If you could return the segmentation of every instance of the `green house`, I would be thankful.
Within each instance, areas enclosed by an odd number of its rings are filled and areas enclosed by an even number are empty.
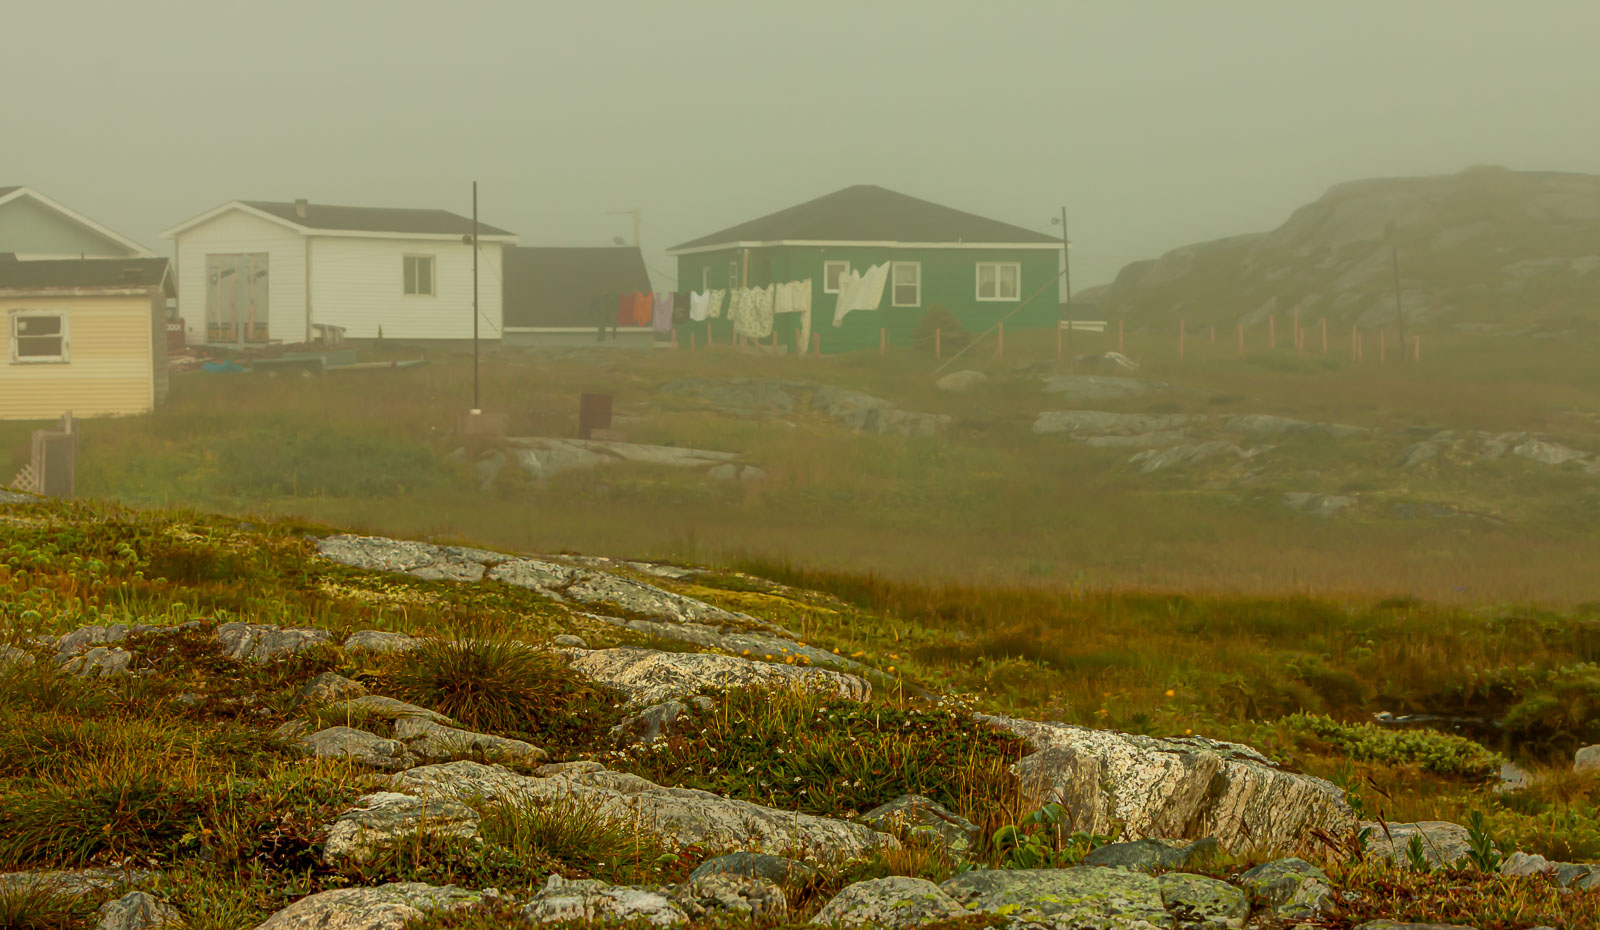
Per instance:
[[[927,309],[938,305],[950,311],[968,332],[982,333],[1004,318],[1006,331],[1057,327],[1063,241],[1054,237],[870,185],[860,184],[670,248],[677,259],[680,290],[766,285],[808,279],[812,281],[812,330],[825,354],[877,348],[883,336],[893,346],[905,346]],[[858,272],[887,261],[892,265],[879,310],[849,312],[838,327],[833,325],[839,274],[850,268]],[[734,336],[725,318],[679,328],[680,346],[691,336],[727,344]],[[795,313],[777,316],[774,328],[780,343],[794,351],[799,323]]]

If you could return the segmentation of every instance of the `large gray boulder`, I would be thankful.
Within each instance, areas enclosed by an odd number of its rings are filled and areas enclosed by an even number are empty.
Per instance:
[[[312,757],[338,759],[387,770],[397,770],[410,767],[417,761],[400,741],[381,737],[352,727],[336,726],[298,737],[294,742],[306,754]]]
[[[1039,414],[1031,429],[1036,434],[1066,433],[1075,436],[1090,436],[1113,435],[1127,436],[1155,433],[1163,433],[1182,437],[1181,430],[1197,418],[1181,414],[1151,414],[1123,413],[1089,410],[1071,410],[1067,411],[1050,411]]]
[[[942,847],[957,859],[965,857],[976,847],[980,831],[977,826],[930,799],[919,795],[906,795],[864,813],[860,819],[874,828],[909,840],[916,839]]]
[[[1322,870],[1299,858],[1286,858],[1262,864],[1240,874],[1235,883],[1248,893],[1254,905],[1269,909],[1276,918],[1287,920],[1310,920],[1328,915],[1334,908],[1331,884]]]
[[[1452,822],[1432,821],[1411,823],[1364,821],[1358,827],[1368,830],[1366,847],[1369,854],[1403,865],[1408,861],[1408,849],[1414,836],[1419,839],[1423,854],[1430,866],[1436,868],[1452,866],[1466,858],[1470,850],[1468,829]]]
[[[463,890],[452,885],[437,887],[415,882],[405,882],[379,886],[334,889],[305,897],[274,914],[258,926],[257,930],[401,930],[407,923],[432,913],[459,911],[483,902],[486,896],[482,893]]]
[[[1025,802],[1035,808],[1051,802],[1061,803],[1076,816],[1073,829],[1109,834],[1113,820],[1122,822],[1128,839],[1215,837],[1224,849],[1237,855],[1260,855],[1317,848],[1312,831],[1320,830],[1338,838],[1355,834],[1356,819],[1340,788],[1322,779],[1285,771],[1249,747],[1197,737],[1165,739],[1055,723],[1047,723],[979,714],[976,721],[1021,736],[1037,750],[1013,766],[1021,779]]]
[[[548,756],[545,751],[524,741],[448,727],[421,716],[407,715],[397,719],[395,725],[395,739],[404,744],[409,752],[422,760],[432,762],[466,758],[512,763],[533,764]]]
[[[553,874],[547,883],[523,912],[523,916],[533,924],[586,922],[599,923],[641,922],[663,927],[686,923],[688,915],[663,892],[654,889],[611,885],[595,880],[567,881]]]
[[[692,789],[663,787],[636,776],[606,771],[564,773],[546,778],[516,775],[503,767],[463,761],[413,768],[390,777],[389,788],[429,800],[460,800],[470,803],[520,803],[574,805],[677,844],[729,848],[780,855],[791,853],[844,857],[862,856],[879,847],[898,848],[896,838],[847,821],[775,809]]]
[[[968,369],[955,371],[940,377],[935,383],[937,389],[944,392],[962,394],[974,391],[988,383],[989,379],[984,372]]]
[[[324,704],[361,697],[367,694],[366,686],[357,681],[345,677],[331,671],[321,673],[299,689],[298,696],[301,701],[316,704]]]
[[[326,630],[285,628],[269,625],[232,622],[220,625],[215,633],[226,657],[242,661],[264,662],[302,652],[314,646],[331,644],[331,636]]]
[[[1575,752],[1573,770],[1580,774],[1591,774],[1600,773],[1600,745],[1584,746]]]
[[[0,892],[12,892],[34,890],[57,895],[73,897],[119,893],[153,884],[159,878],[154,872],[106,867],[72,870],[52,870],[0,873]]]
[[[447,726],[455,723],[450,718],[433,710],[393,698],[379,695],[366,695],[327,705],[323,710],[324,719],[336,719],[341,713],[353,721],[363,721],[369,719],[397,720],[409,716],[414,716]]]
[[[689,878],[693,880],[716,875],[732,875],[763,879],[781,886],[803,885],[818,875],[815,868],[801,861],[768,854],[741,852],[714,857],[703,862],[691,872]]]
[[[768,920],[783,916],[788,908],[786,896],[778,885],[766,879],[724,873],[707,875],[691,879],[678,887],[672,896],[673,901],[693,920],[724,916],[735,916],[747,919]]]
[[[464,804],[445,798],[428,799],[392,792],[379,792],[357,799],[355,807],[342,813],[329,828],[323,856],[329,863],[368,862],[385,849],[401,841],[424,835],[473,839],[478,837],[479,814]]]
[[[345,650],[351,652],[366,652],[382,655],[406,652],[421,646],[426,640],[398,632],[374,630],[362,630],[349,635],[342,644]]]
[[[941,884],[940,889],[969,911],[1000,913],[1016,921],[1059,927],[1083,927],[1098,930],[1155,930],[1171,926],[1156,877],[1133,871],[1080,866],[1066,869],[1036,870],[975,870],[957,875]]]
[[[100,645],[90,648],[81,654],[68,657],[62,668],[68,673],[81,677],[95,679],[115,677],[128,674],[133,658],[132,654],[121,647]]]
[[[840,891],[812,918],[812,923],[828,926],[863,926],[893,928],[907,928],[964,917],[969,914],[965,908],[933,882],[919,878],[896,876],[851,884]]]
[[[1107,844],[1089,852],[1082,861],[1084,865],[1131,869],[1146,872],[1193,867],[1202,860],[1217,853],[1219,844],[1213,837],[1191,842],[1147,838],[1139,840]]]
[[[631,647],[620,647],[577,654],[570,662],[571,668],[597,682],[628,694],[630,705],[646,706],[693,695],[705,688],[723,690],[746,688],[811,690],[861,702],[871,697],[871,685],[862,678],[833,670],[747,659],[740,657],[706,653],[674,653]]]
[[[147,893],[134,891],[102,905],[98,910],[95,930],[153,930],[157,928],[177,926],[183,918],[176,908]]]
[[[1207,876],[1177,872],[1168,872],[1157,877],[1163,903],[1173,918],[1176,930],[1238,930],[1243,927],[1250,911],[1249,899],[1244,892],[1227,883]]]

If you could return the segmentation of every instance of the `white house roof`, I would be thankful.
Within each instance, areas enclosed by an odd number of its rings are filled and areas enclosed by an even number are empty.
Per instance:
[[[139,243],[49,198],[28,186],[0,186],[0,206],[24,198],[30,199],[61,216],[67,220],[128,249],[138,257],[152,257],[155,253]]]
[[[162,238],[175,238],[190,229],[225,213],[236,210],[288,227],[306,235],[356,236],[401,238],[454,239],[471,233],[472,219],[448,211],[429,209],[358,207],[308,203],[236,200],[228,202],[163,232]],[[479,221],[478,227],[480,238],[490,241],[516,242],[516,234]]]

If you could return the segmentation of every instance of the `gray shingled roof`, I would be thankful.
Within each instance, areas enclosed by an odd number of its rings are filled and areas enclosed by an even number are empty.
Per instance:
[[[673,247],[673,251],[734,242],[795,240],[814,241],[1041,243],[1060,242],[1057,237],[968,213],[871,185],[857,185]]]
[[[619,294],[651,291],[651,284],[642,255],[638,247],[508,247],[504,248],[503,317],[505,326],[555,327],[596,326],[600,319],[615,320]]]
[[[154,287],[166,282],[170,285],[167,258],[107,258],[44,260],[18,260],[9,252],[0,255],[0,289],[57,288],[129,288]]]
[[[248,206],[310,229],[443,235],[463,235],[471,232],[471,219],[445,210],[342,206],[311,203],[307,205],[307,216],[299,217],[294,202],[241,201]],[[509,236],[515,234],[479,221],[480,236]]]

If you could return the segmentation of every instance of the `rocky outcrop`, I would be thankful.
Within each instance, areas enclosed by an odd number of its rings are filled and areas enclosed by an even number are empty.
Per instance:
[[[1194,867],[1220,851],[1216,839],[1208,837],[1194,842],[1167,840],[1152,838],[1108,844],[1093,850],[1085,856],[1082,864],[1150,872]]]
[[[1061,927],[1093,927],[1108,930],[1153,930],[1169,926],[1170,919],[1162,899],[1159,882],[1155,877],[1131,871],[1080,866],[1066,869],[1023,870],[977,870],[961,873],[942,883],[938,888],[968,911],[1002,914],[1015,921]]]
[[[976,847],[980,832],[977,826],[928,798],[918,795],[905,795],[862,814],[861,821],[876,829],[899,836],[903,839],[930,843],[942,847],[956,859],[964,858]]]
[[[176,908],[145,892],[130,892],[120,898],[107,902],[98,909],[95,930],[152,930],[180,925],[182,918]]]
[[[1057,394],[1074,401],[1094,401],[1117,400],[1143,396],[1150,393],[1170,390],[1170,385],[1143,379],[1121,376],[1085,375],[1053,375],[1045,378],[1044,389],[1047,393]]]
[[[134,656],[124,648],[113,646],[94,646],[81,654],[69,657],[63,664],[63,669],[70,674],[86,678],[107,678],[128,674]]]
[[[847,886],[828,902],[812,919],[812,923],[827,926],[861,926],[895,928],[907,928],[964,917],[969,913],[965,908],[933,882],[918,878],[898,876],[859,882]]]
[[[763,879],[780,886],[802,885],[817,877],[816,869],[801,861],[773,855],[747,852],[741,852],[709,858],[689,873],[692,880],[714,875],[734,875]]]
[[[1240,855],[1316,849],[1315,830],[1340,838],[1355,833],[1356,819],[1339,788],[1322,779],[1286,772],[1250,747],[1197,737],[1162,739],[1055,723],[1045,723],[979,714],[977,721],[1021,736],[1037,750],[1014,765],[1029,806],[1060,802],[1077,817],[1072,828],[1108,834],[1113,820],[1123,822],[1125,837],[1216,838],[1225,850]]]
[[[480,904],[488,897],[483,893],[466,891],[453,886],[437,887],[415,882],[405,882],[372,887],[341,888],[317,893],[301,899],[268,918],[256,930],[401,930],[409,922],[433,913],[458,911]]]
[[[1334,908],[1332,889],[1327,876],[1317,867],[1296,857],[1261,864],[1239,875],[1235,882],[1249,894],[1253,905],[1269,910],[1275,917],[1285,920],[1312,920],[1328,915]]]
[[[1469,834],[1465,827],[1450,822],[1434,821],[1409,823],[1364,821],[1358,827],[1367,831],[1367,852],[1371,855],[1384,858],[1398,865],[1405,865],[1408,860],[1408,849],[1414,836],[1419,842],[1424,857],[1433,868],[1450,867],[1465,859],[1470,851]]]
[[[326,705],[323,709],[324,719],[332,719],[344,715],[354,722],[374,718],[392,720],[410,716],[418,717],[444,725],[453,725],[453,720],[432,710],[393,698],[377,695],[366,695]]]
[[[363,630],[350,634],[342,645],[345,650],[351,652],[368,652],[382,655],[406,652],[423,644],[425,640],[396,632],[373,630]]]
[[[155,884],[158,876],[150,871],[113,868],[90,868],[74,870],[56,870],[0,873],[0,892],[35,890],[68,897],[82,897],[118,893]]]
[[[507,763],[533,764],[548,756],[545,751],[524,741],[475,732],[446,726],[424,717],[409,715],[396,719],[394,737],[409,753],[422,760],[430,762],[468,758]]]
[[[673,842],[773,854],[797,852],[830,856],[859,856],[881,846],[898,847],[896,839],[859,824],[776,809],[691,789],[662,787],[639,777],[606,771],[564,773],[545,778],[516,775],[503,767],[470,762],[456,762],[410,769],[389,778],[391,789],[431,801],[442,799],[479,803],[505,802],[576,805]]]
[[[367,687],[359,682],[330,671],[318,675],[299,689],[298,694],[300,701],[315,704],[325,704],[362,697],[367,694]]]
[[[770,920],[783,916],[788,910],[787,898],[780,887],[767,879],[725,873],[706,875],[691,879],[678,887],[671,898],[691,920],[730,916],[747,920]]]
[[[802,381],[724,378],[720,379],[694,379],[671,382],[659,388],[661,393],[691,399],[715,408],[743,415],[770,413],[789,415],[811,412],[830,418],[855,431],[883,435],[912,436],[935,433],[949,423],[949,416],[900,410],[882,398],[834,386]]]
[[[989,377],[981,371],[966,369],[949,373],[937,379],[935,385],[938,390],[948,393],[960,394],[973,392],[989,382]]]
[[[1261,453],[1259,449],[1245,449],[1223,440],[1211,440],[1200,442],[1185,442],[1169,448],[1159,449],[1149,449],[1130,458],[1129,463],[1138,466],[1140,472],[1148,474],[1176,467],[1195,465],[1220,457],[1247,460]]]
[[[611,729],[610,736],[620,745],[632,745],[654,742],[680,729],[685,723],[694,719],[688,715],[691,707],[701,713],[709,712],[714,705],[710,698],[700,695],[690,698],[687,704],[677,700],[671,700],[646,707]]]
[[[1249,898],[1244,892],[1222,881],[1205,876],[1178,872],[1167,872],[1158,877],[1159,892],[1164,905],[1173,918],[1175,930],[1238,930],[1244,926],[1250,910]]]
[[[383,738],[365,731],[345,726],[333,726],[296,738],[296,745],[306,754],[312,757],[338,759],[385,770],[400,770],[415,764],[417,759],[408,752],[405,745],[397,740]]]
[[[678,925],[687,922],[689,916],[661,890],[611,885],[595,880],[568,881],[554,874],[523,912],[524,918],[535,924],[588,922],[600,924],[639,922],[662,927]]]
[[[797,688],[833,694],[846,699],[865,701],[871,696],[871,685],[862,678],[828,669],[751,660],[732,656],[704,653],[672,653],[628,647],[578,653],[569,666],[592,680],[627,694],[632,705],[649,705],[690,696],[708,687],[720,690],[758,687],[768,689]]]
[[[425,799],[395,792],[379,792],[358,799],[355,807],[341,814],[329,828],[323,856],[331,863],[360,863],[369,861],[385,848],[420,835],[474,839],[478,836],[479,813],[459,802],[444,798]]]
[[[264,662],[299,653],[311,647],[331,643],[331,636],[326,630],[310,629],[287,629],[269,625],[230,622],[220,625],[215,633],[226,657],[242,661]]]
[[[1600,774],[1600,745],[1584,746],[1575,752],[1573,768],[1576,773],[1583,774]]]
[[[737,453],[613,441],[539,437],[515,437],[505,440],[515,461],[531,478],[544,479],[566,472],[586,470],[620,464],[643,464],[707,470],[730,462],[738,457]]]

